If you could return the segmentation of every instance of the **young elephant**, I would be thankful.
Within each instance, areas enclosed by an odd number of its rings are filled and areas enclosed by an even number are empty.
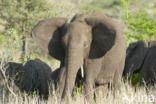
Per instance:
[[[39,94],[41,98],[46,99],[48,99],[49,91],[49,85],[51,69],[47,64],[38,59],[34,59],[36,60],[29,60],[23,67],[23,65],[19,63],[10,62],[9,61],[8,66],[6,70],[6,76],[8,76],[10,80],[14,80],[14,82],[19,89],[23,92],[23,91],[29,94],[34,91],[38,92],[38,94]]]
[[[141,79],[143,83],[145,82],[147,84],[152,84],[156,83],[156,63],[155,65],[156,61],[156,41],[144,42],[146,41],[140,41],[132,43],[131,43],[127,50],[127,53],[125,66],[124,73],[122,74],[127,75],[131,75],[138,72],[139,74],[140,72]]]

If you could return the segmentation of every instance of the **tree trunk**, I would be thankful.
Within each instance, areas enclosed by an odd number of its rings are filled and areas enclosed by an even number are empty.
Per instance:
[[[23,59],[25,59],[27,55],[27,38],[26,33],[24,36],[23,34],[22,41],[22,55]]]

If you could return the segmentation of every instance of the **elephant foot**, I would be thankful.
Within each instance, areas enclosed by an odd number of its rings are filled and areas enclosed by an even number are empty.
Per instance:
[[[98,86],[95,92],[95,96],[96,104],[102,104],[103,99],[102,101],[103,93],[103,86],[99,86],[99,88]]]
[[[86,96],[85,97],[85,101],[83,101],[87,103],[85,104],[95,104],[94,96],[88,96],[90,95]]]
[[[68,96],[61,99],[61,101],[62,103],[67,104],[71,104],[71,103],[73,100],[71,96]]]
[[[90,86],[84,86],[84,90],[83,93],[85,98],[85,102],[87,102],[87,104],[95,104],[94,97],[94,89],[89,87]]]
[[[103,100],[104,102],[104,98],[106,95],[107,97],[111,89],[108,89],[109,86],[110,88],[109,84],[106,84],[102,85],[96,86],[95,93],[95,98],[96,104],[102,104]]]

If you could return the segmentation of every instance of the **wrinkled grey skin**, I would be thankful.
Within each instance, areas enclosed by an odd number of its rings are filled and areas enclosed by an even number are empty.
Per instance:
[[[34,59],[36,60],[29,60],[23,67],[23,65],[19,63],[10,62],[6,65],[8,66],[6,70],[6,77],[7,75],[9,79],[14,81],[14,82],[21,91],[23,92],[23,91],[29,94],[34,91],[38,91],[37,92],[40,96],[40,97],[44,99],[48,99],[49,91],[49,85],[51,69],[47,64],[38,59]]]
[[[131,75],[138,72],[138,74],[139,72],[143,83],[148,84],[152,84],[156,83],[156,74],[155,76],[156,70],[156,41],[144,42],[146,41],[140,41],[132,43],[131,43],[129,47],[127,49],[127,53],[125,67],[123,75]]]
[[[111,81],[116,90],[120,87],[121,77],[123,71],[126,51],[125,46],[123,28],[120,28],[120,25],[118,24],[110,18],[105,15],[101,13],[96,13],[91,15],[87,15],[79,14],[73,17],[73,19],[68,24],[67,19],[63,18],[53,18],[41,21],[36,25],[32,31],[32,36],[35,41],[53,57],[61,61],[61,71],[59,75],[59,79],[58,84],[60,88],[59,92],[63,99],[64,98],[72,94],[72,92],[77,73],[81,66],[85,67],[84,68],[84,85],[83,83],[84,91],[84,95],[89,94],[92,89],[95,88],[95,84],[100,85],[107,83]]]
[[[52,83],[54,83],[55,90],[57,90],[58,86],[57,87],[58,83],[58,80],[61,69],[59,68],[57,69],[52,72],[51,73],[50,77],[51,75],[51,79]],[[75,87],[80,87],[81,83],[82,85],[83,79],[84,78],[82,78],[80,70],[79,70],[76,77],[75,83]]]

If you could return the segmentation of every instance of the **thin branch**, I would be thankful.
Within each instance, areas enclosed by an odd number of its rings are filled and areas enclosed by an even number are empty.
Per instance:
[[[17,96],[13,91],[9,85],[8,83],[8,79],[5,74],[5,70],[3,69],[5,69],[3,65],[4,61],[5,58],[3,57],[0,63],[0,70],[4,79],[7,89],[10,91],[13,96],[17,97]]]

